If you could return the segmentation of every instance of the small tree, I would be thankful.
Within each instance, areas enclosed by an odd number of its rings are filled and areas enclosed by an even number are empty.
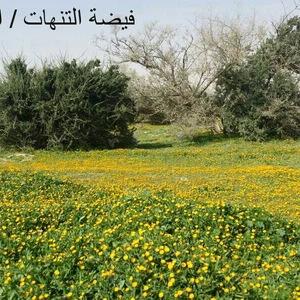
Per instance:
[[[206,128],[213,128],[217,117],[215,104],[211,95],[218,77],[233,63],[242,61],[251,50],[256,47],[263,34],[262,28],[255,20],[255,16],[246,21],[239,14],[234,18],[224,18],[213,16],[206,18],[198,18],[189,29],[183,31],[171,26],[160,27],[156,22],[144,26],[143,30],[136,35],[122,36],[121,31],[115,28],[111,36],[99,36],[96,41],[97,46],[106,52],[115,61],[119,63],[133,63],[143,67],[146,72],[146,80],[135,80],[133,83],[139,91],[135,93],[135,102],[154,115],[162,113],[167,121],[183,126],[194,126]]]

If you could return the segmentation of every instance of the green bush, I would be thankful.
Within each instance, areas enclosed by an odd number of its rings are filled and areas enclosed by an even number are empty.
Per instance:
[[[4,65],[6,73],[0,84],[0,139],[3,144],[21,147],[29,146],[37,149],[62,148],[62,149],[99,147],[108,148],[120,147],[131,144],[133,140],[133,131],[127,127],[134,120],[133,109],[133,101],[128,97],[127,90],[128,77],[120,73],[117,66],[111,66],[106,72],[101,68],[99,60],[92,60],[87,63],[79,63],[74,60],[70,63],[63,61],[56,65],[45,63],[41,69],[33,68],[29,69],[23,58],[17,58]]]
[[[266,140],[270,138],[299,138],[300,134],[300,99],[299,78],[300,72],[300,53],[294,49],[299,49],[300,43],[300,33],[299,29],[300,17],[294,17],[279,26],[275,36],[271,37],[262,44],[260,48],[243,63],[238,65],[235,65],[223,72],[218,81],[217,90],[217,102],[224,124],[225,132],[239,132],[246,140]]]

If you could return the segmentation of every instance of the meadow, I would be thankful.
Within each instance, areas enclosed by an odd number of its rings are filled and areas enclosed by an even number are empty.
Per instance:
[[[191,141],[181,140],[171,127],[138,124],[136,134],[139,144],[137,148],[128,149],[81,151],[35,151],[28,149],[24,152],[1,149],[0,159],[0,299],[210,299],[300,299],[299,273],[300,241],[300,146],[300,142],[291,140],[262,143],[245,142],[240,138],[203,134]]]

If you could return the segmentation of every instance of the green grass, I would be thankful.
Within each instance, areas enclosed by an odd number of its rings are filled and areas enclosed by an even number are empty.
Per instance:
[[[139,123],[135,134],[140,143],[136,149],[126,149],[82,151],[68,151],[0,150],[0,299],[177,299],[275,299],[298,299],[300,295],[299,279],[300,231],[299,223],[300,209],[300,141],[272,141],[265,143],[244,142],[241,138],[218,135],[201,134],[192,140],[178,138],[178,132],[170,126],[153,126]]]
[[[138,195],[113,196],[67,181],[62,181],[43,173],[5,172],[0,175],[0,203],[1,210],[0,225],[2,229],[0,237],[0,299],[79,299],[160,299],[174,299],[182,295],[181,299],[266,299],[286,299],[297,294],[297,284],[299,280],[299,259],[300,227],[292,222],[285,221],[259,208],[250,208],[245,205],[235,206],[221,202],[212,204],[173,198],[163,192],[153,194],[145,192]]]

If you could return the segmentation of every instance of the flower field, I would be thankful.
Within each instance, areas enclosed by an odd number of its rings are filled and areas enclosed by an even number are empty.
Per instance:
[[[174,138],[168,127],[141,125],[136,134],[141,143],[138,149],[81,152],[35,151],[20,154],[4,152],[0,154],[0,299],[215,299],[300,299],[299,273],[300,249],[299,201],[300,197],[300,151],[299,142],[287,141],[275,141],[263,144],[244,142],[237,138],[223,140],[203,137],[200,141],[187,143]]]

